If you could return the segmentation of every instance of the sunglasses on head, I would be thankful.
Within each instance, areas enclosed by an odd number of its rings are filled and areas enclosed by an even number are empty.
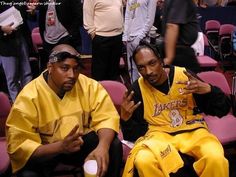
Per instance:
[[[68,58],[72,58],[76,60],[78,63],[80,67],[84,68],[83,63],[82,65],[81,59],[79,54],[77,55],[75,55],[65,51],[60,52],[56,51],[54,51],[50,54],[49,58],[49,62],[52,63],[59,62],[63,61]]]
[[[54,51],[50,54],[49,58],[49,62],[59,62],[64,60],[68,58],[73,58],[77,60],[81,60],[80,59],[79,55],[74,55],[68,52],[64,51],[60,52]]]

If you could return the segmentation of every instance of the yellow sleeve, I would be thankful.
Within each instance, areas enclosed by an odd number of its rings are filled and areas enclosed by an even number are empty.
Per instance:
[[[37,148],[41,145],[41,141],[39,133],[37,133],[37,128],[38,122],[36,118],[36,110],[31,102],[24,99],[16,99],[22,101],[16,101],[8,117],[6,124],[6,131],[8,147],[8,152],[10,156],[13,172],[15,172],[21,169],[26,163],[29,159],[32,154],[35,150]]]
[[[92,86],[95,88],[91,89],[90,95],[91,94],[90,99],[91,97],[91,106],[92,110],[91,115],[92,119],[90,124],[91,128],[95,129],[95,131],[97,131],[102,128],[108,128],[112,129],[118,133],[119,131],[119,122],[120,118],[118,113],[109,95],[105,89],[101,86],[102,85],[98,83]]]

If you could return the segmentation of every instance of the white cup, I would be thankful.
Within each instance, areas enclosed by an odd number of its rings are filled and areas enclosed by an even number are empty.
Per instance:
[[[97,171],[97,164],[96,160],[89,160],[85,162],[83,166],[84,172],[84,177],[96,177]]]

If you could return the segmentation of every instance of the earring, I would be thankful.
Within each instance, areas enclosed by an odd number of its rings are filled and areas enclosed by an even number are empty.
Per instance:
[[[165,69],[163,62],[161,65],[164,71],[164,67]]]

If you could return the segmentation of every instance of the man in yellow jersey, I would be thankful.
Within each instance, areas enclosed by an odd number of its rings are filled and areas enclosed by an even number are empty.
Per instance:
[[[16,175],[21,177],[30,176],[46,177],[51,176],[51,173],[58,163],[73,164],[83,165],[84,161],[95,159],[98,165],[97,177],[101,177],[105,176],[110,177],[119,177],[120,173],[120,166],[122,159],[122,146],[116,135],[119,129],[119,116],[108,94],[102,86],[97,82],[83,75],[79,72],[82,65],[79,56],[75,49],[68,45],[63,44],[55,47],[50,54],[49,61],[47,68],[40,76],[28,84],[18,95],[7,120],[6,127],[8,146],[8,152],[10,156],[13,171]]]
[[[203,117],[200,113],[200,110],[208,114],[215,115],[220,117],[228,113],[230,106],[229,98],[218,88],[203,82],[184,68],[172,66],[163,67],[162,62],[155,48],[143,42],[134,52],[134,60],[142,77],[137,80],[132,86],[132,91],[126,93],[123,99],[121,112],[122,122],[122,128],[125,140],[136,141],[133,149],[132,149],[125,166],[123,177],[132,177],[136,168],[139,177],[167,177],[172,173],[176,173],[184,164],[179,152],[194,157],[195,161],[193,167],[197,175],[203,177],[229,177],[229,169],[228,162],[224,156],[224,151],[221,144],[215,136],[209,132]]]

